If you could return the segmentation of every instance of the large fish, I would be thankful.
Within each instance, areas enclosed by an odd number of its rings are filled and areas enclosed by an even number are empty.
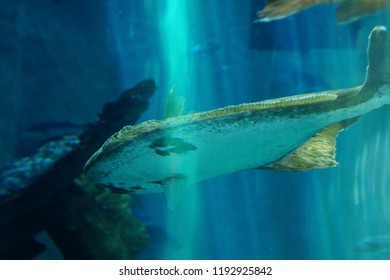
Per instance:
[[[376,12],[377,11],[384,8],[390,4],[390,0],[268,0],[264,9],[258,12],[258,21],[271,21],[285,18],[306,9],[319,4],[325,4],[340,3],[340,4],[336,12],[336,18],[339,23],[349,23]]]
[[[135,126],[127,126],[108,139],[105,143],[89,160],[85,166],[85,174],[96,183],[117,190],[124,190],[133,193],[143,193],[166,192],[168,200],[174,200],[185,186],[207,179],[246,169],[269,169],[299,171],[336,166],[335,153],[335,138],[339,132],[355,122],[362,115],[390,103],[390,38],[385,27],[374,27],[370,35],[368,53],[369,63],[364,84],[358,87],[299,95],[222,108],[210,111],[169,118],[162,120],[151,120]]]

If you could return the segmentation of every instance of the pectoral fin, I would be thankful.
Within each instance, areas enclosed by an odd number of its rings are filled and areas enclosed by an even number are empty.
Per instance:
[[[347,128],[359,119],[358,117],[352,119],[346,120],[327,126],[312,137],[302,145],[279,160],[262,168],[266,169],[270,169],[286,171],[304,171],[312,169],[327,168],[337,166],[337,161],[335,160],[336,150],[336,141],[335,139],[339,132]]]

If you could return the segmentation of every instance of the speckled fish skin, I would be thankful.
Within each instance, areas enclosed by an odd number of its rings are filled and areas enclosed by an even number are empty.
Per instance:
[[[136,126],[125,127],[106,141],[104,145],[90,158],[85,167],[84,174],[97,184],[116,189],[123,189],[133,193],[144,193],[163,192],[167,185],[180,187],[211,178],[242,170],[267,167],[278,161],[304,144],[325,128],[330,126],[359,116],[390,103],[390,39],[385,27],[377,27],[371,32],[368,52],[369,64],[364,85],[353,88],[306,94],[222,108],[210,111],[165,119],[148,121]],[[322,168],[334,165],[329,164],[324,166],[313,166],[310,168]]]
[[[265,22],[283,19],[307,9],[320,4],[329,4],[340,3],[340,4],[336,12],[336,18],[338,23],[349,23],[376,12],[386,7],[390,4],[390,0],[268,0],[265,7],[257,13],[258,17],[257,22]]]

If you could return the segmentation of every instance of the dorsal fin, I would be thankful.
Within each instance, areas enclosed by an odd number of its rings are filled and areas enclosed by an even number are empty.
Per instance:
[[[175,95],[175,86],[172,86],[172,87],[168,95],[165,107],[164,118],[165,119],[167,118],[180,116],[183,114],[185,106],[185,101],[184,97],[180,96],[179,97]]]
[[[339,132],[351,125],[359,119],[358,117],[352,119],[346,120],[332,124],[324,128],[299,147],[279,160],[261,168],[288,171],[304,171],[312,169],[327,168],[337,166],[337,161],[335,160],[336,150],[336,141],[335,139]]]

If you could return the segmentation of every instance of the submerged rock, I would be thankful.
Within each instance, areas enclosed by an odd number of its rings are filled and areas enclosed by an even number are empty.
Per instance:
[[[74,182],[82,174],[84,164],[93,152],[100,147],[111,134],[126,125],[135,123],[139,117],[148,107],[148,100],[153,94],[156,88],[153,80],[149,79],[139,83],[122,94],[118,101],[107,103],[98,115],[99,121],[89,125],[81,136],[69,136],[50,143],[38,149],[36,153],[11,164],[1,170],[0,179],[2,183],[0,189],[0,259],[11,259],[27,258],[26,253],[19,244],[26,244],[36,233],[46,230],[59,248],[66,259],[130,259],[146,245],[147,235],[143,225],[134,218],[129,210],[130,196],[113,194],[107,191],[102,193],[99,187],[88,185],[81,179],[81,187]]]

